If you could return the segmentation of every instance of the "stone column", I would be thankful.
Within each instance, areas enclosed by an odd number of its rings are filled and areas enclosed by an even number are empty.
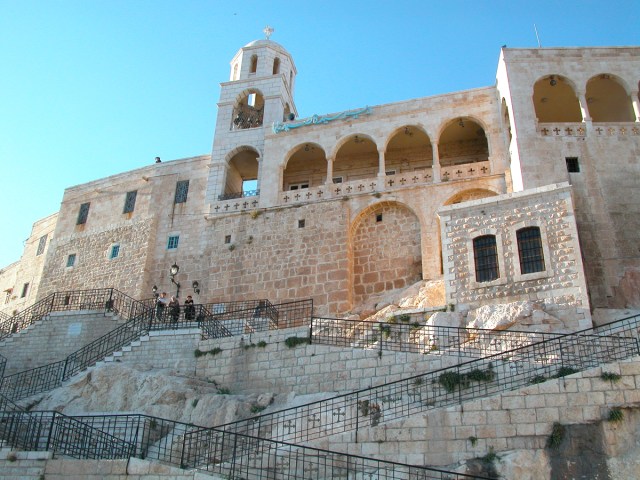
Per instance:
[[[437,143],[432,143],[433,158],[432,169],[432,177],[433,183],[440,182],[441,180],[441,176],[438,145]]]
[[[591,118],[589,115],[587,102],[585,94],[586,93],[580,92],[578,94],[579,105],[581,110],[582,120],[583,122],[588,123],[586,122],[591,122]]]
[[[329,186],[333,184],[333,170],[334,158],[327,157],[326,162],[327,160],[327,175],[325,183],[325,185]]]
[[[379,147],[378,151],[379,157],[379,169],[377,177],[377,191],[384,191],[385,187],[386,168],[385,153],[383,149]]]
[[[640,103],[638,97],[638,91],[633,91],[635,92],[631,92],[631,96],[633,109],[635,114],[635,122],[640,122]]]

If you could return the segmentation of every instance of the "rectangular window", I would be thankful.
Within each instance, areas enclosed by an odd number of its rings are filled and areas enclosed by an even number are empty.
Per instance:
[[[186,203],[188,194],[189,186],[189,180],[177,181],[175,195],[175,199],[174,203],[178,204],[181,203]]]
[[[76,224],[79,225],[85,224],[87,220],[90,206],[90,202],[85,203],[81,204],[78,215]]]
[[[303,182],[305,183],[291,184],[290,183],[289,190],[309,189],[309,183],[307,182]]]
[[[304,228],[305,226],[305,221],[303,218],[302,220],[298,220],[298,228]]]
[[[539,227],[528,227],[520,229],[516,233],[518,247],[521,273],[524,274],[539,272],[545,270],[544,252],[543,252],[541,236]]]
[[[225,238],[224,243],[226,244],[230,244],[231,242],[231,235],[226,235]]]
[[[127,192],[124,205],[123,212],[124,214],[133,212],[135,208],[135,206],[137,195],[137,191],[129,191],[131,192]]]
[[[485,235],[474,239],[473,242],[476,282],[487,282],[495,280],[499,278],[498,260],[496,238],[494,235]]]
[[[179,239],[179,235],[171,235],[173,236],[169,236],[168,240],[167,249],[171,250],[172,249],[177,249],[178,247]]]
[[[385,171],[385,175],[389,176],[394,175],[396,174],[396,170],[395,169],[393,170],[387,170]]]
[[[332,181],[334,184],[338,184],[343,183],[343,177],[341,176],[337,176],[339,177],[334,177],[333,176]]]
[[[5,302],[3,303],[7,304],[10,302],[12,291],[12,289],[9,289],[5,290]]]
[[[567,170],[570,173],[579,173],[580,171],[578,157],[567,157],[565,158],[566,162]]]
[[[44,252],[46,246],[46,242],[48,237],[48,234],[44,234],[46,235],[41,236],[39,240],[38,248],[37,249],[36,256],[42,255]]]
[[[29,283],[25,283],[22,290],[21,297],[22,298],[26,297],[26,296],[28,292],[29,287]]]
[[[110,255],[109,259],[114,259],[118,257],[119,255],[119,253],[120,245],[116,244],[111,247]]]
[[[67,259],[66,267],[73,267],[75,264],[76,258],[76,254],[70,254]]]

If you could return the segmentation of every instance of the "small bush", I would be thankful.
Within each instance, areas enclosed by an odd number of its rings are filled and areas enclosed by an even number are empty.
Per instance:
[[[411,316],[408,314],[402,314],[397,317],[400,322],[407,323],[411,320]]]
[[[387,323],[392,324],[396,324],[398,320],[394,315],[392,315],[386,319]]]
[[[310,339],[307,337],[288,337],[285,341],[285,345],[289,348],[294,348],[300,345],[309,344],[310,344]]]
[[[545,382],[547,379],[545,376],[541,375],[535,375],[537,376],[532,377],[529,382],[531,384],[537,384]]]
[[[206,355],[206,352],[204,352],[198,349],[197,348],[194,352],[194,356],[197,358],[202,357],[200,356]]]
[[[558,448],[564,439],[566,431],[565,427],[559,423],[555,422],[553,425],[552,430],[547,440],[546,445],[547,448],[554,449]]]
[[[464,376],[456,372],[445,372],[439,375],[438,381],[445,389],[449,394],[455,391],[456,387],[462,383],[464,379]]]
[[[609,411],[608,420],[610,422],[620,422],[624,419],[624,415],[621,409],[619,408],[613,408]]]
[[[10,453],[9,453],[7,457],[7,461],[12,462],[16,462],[18,458],[17,459],[17,454],[16,454],[12,452]]]
[[[493,464],[494,461],[499,458],[497,454],[494,452],[493,447],[490,447],[488,453],[482,457],[480,457],[480,460],[485,463],[489,464]]]
[[[252,405],[250,409],[251,413],[257,413],[261,412],[266,409],[266,406],[254,405]]]
[[[474,436],[469,436],[468,439],[472,446],[475,447],[477,444],[478,438]]]
[[[223,387],[218,387],[217,389],[217,393],[223,395],[227,395],[231,393],[230,390],[230,389]]]
[[[257,346],[260,348],[265,348],[267,346],[267,342],[265,341],[262,341],[258,342]]]
[[[415,386],[419,386],[423,384],[424,381],[422,377],[421,377],[414,379],[414,384]]]
[[[578,372],[579,371],[575,369],[570,367],[560,367],[557,372],[552,378],[559,378],[573,374]]]
[[[602,380],[614,382],[614,383],[620,381],[622,377],[618,374],[611,372],[602,372],[601,377]]]

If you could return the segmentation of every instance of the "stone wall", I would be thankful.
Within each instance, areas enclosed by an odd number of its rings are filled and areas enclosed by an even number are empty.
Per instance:
[[[354,303],[358,305],[363,304],[370,296],[387,291],[406,287],[418,281],[422,275],[421,233],[420,224],[415,214],[403,205],[388,203],[381,203],[367,210],[357,218],[352,227],[353,234],[353,253]]]
[[[507,303],[517,301],[543,302],[545,310],[563,320],[576,320],[576,328],[591,327],[589,306],[571,197],[570,186],[564,185],[542,187],[531,191],[504,195],[445,207],[440,210],[443,231],[442,236],[446,288],[448,302],[474,307],[490,303]],[[515,236],[517,229],[534,225],[540,228],[546,269],[540,273],[520,274],[518,247]],[[498,249],[499,279],[488,282],[476,282],[473,246],[473,238],[488,234],[495,235]]]
[[[40,366],[63,360],[69,355],[94,340],[106,334],[120,325],[122,321],[110,314],[85,312],[55,312],[25,329],[5,339],[0,342],[0,354],[7,358],[5,376]]]

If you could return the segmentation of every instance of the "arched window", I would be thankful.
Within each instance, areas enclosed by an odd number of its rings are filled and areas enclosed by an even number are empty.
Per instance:
[[[499,278],[499,271],[496,238],[494,235],[484,235],[473,240],[474,257],[476,282],[487,282],[495,280]]]
[[[516,233],[518,248],[521,274],[526,274],[538,272],[545,270],[545,264],[540,229],[539,227],[526,227],[518,230]]]
[[[250,72],[254,74],[257,71],[258,59],[257,55],[252,55],[251,59]]]
[[[273,67],[273,72],[272,72],[274,75],[279,73],[280,67],[280,62],[279,58],[275,58],[274,60]]]

